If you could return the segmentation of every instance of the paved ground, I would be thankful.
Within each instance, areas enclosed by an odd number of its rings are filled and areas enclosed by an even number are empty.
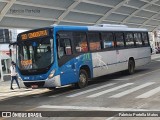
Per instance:
[[[0,88],[2,88],[0,94],[0,110],[6,111],[10,110],[35,111],[63,111],[61,114],[64,114],[64,111],[121,111],[125,112],[126,111],[160,111],[160,73],[160,55],[158,54],[152,56],[152,62],[147,65],[140,67],[136,69],[136,73],[133,75],[125,75],[121,73],[117,73],[110,75],[104,76],[91,81],[87,87],[83,89],[76,89],[73,87],[68,87],[55,90],[57,91],[52,91],[45,89],[39,89],[35,90],[22,88],[23,89],[16,89],[13,91],[9,90],[10,82],[0,82]],[[43,119],[52,120],[54,119],[59,120],[86,120],[90,119],[95,120],[137,120],[141,119],[150,120],[159,120],[160,118],[154,117],[142,117],[135,118],[137,117],[132,118],[124,117],[104,117],[70,117],[40,118],[36,118],[39,120]],[[100,114],[96,113],[88,112],[89,113],[84,113],[88,116],[95,115],[95,116]],[[78,113],[79,116],[84,115],[83,113]],[[11,118],[11,120],[15,120],[18,118]],[[72,112],[67,114],[73,114]],[[14,87],[16,88],[16,84]]]

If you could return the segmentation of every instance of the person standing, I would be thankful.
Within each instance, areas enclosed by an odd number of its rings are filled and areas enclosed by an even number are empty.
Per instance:
[[[15,80],[18,87],[20,90],[20,88],[17,77],[16,69],[16,65],[13,60],[11,63],[10,69],[11,73],[11,84],[10,89],[13,90],[14,90],[12,86],[14,80]]]

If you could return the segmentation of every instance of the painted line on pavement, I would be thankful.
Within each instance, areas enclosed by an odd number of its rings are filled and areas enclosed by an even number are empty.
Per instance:
[[[137,98],[146,98],[150,97],[159,92],[160,92],[160,87],[158,87],[156,88],[151,90],[143,94],[136,97]]]
[[[97,97],[110,92],[117,90],[130,85],[134,84],[135,83],[128,83],[121,85],[107,90],[105,90],[101,92],[99,92],[95,94],[93,94],[89,96],[86,97],[91,98]]]
[[[95,91],[103,88],[111,86],[117,83],[111,83],[109,84],[108,84],[98,87],[84,91],[76,93],[77,94],[72,94],[65,97],[74,97],[79,96],[85,94],[89,92]]]
[[[72,92],[78,91],[76,90],[78,89],[75,89],[71,91],[62,92],[64,93],[56,94],[48,97],[53,97],[53,98],[64,95],[69,94]]]
[[[155,83],[156,82],[148,82],[150,83],[146,83],[141,85],[134,88],[132,88],[128,90],[126,90],[122,92],[112,96],[109,98],[120,98],[121,97],[129,94],[136,91],[148,86],[149,86]]]
[[[156,109],[148,110],[150,109],[145,109],[131,108],[118,108],[104,107],[97,107],[83,106],[64,106],[50,105],[44,105],[36,107],[38,109],[62,109],[67,110],[65,109],[73,110],[77,110],[92,111],[160,111]]]

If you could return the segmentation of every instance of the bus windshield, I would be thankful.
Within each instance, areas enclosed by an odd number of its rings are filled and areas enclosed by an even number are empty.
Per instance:
[[[53,38],[49,37],[45,37],[41,38],[38,38],[30,40],[21,41],[18,43],[17,56],[17,63],[20,70],[36,70],[48,67],[49,66],[53,63],[54,58],[53,57]]]

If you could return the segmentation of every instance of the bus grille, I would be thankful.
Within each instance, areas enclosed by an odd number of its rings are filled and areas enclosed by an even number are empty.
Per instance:
[[[24,85],[29,88],[33,85],[38,85],[38,87],[43,87],[45,83],[45,81],[41,81],[37,82],[24,82]]]

